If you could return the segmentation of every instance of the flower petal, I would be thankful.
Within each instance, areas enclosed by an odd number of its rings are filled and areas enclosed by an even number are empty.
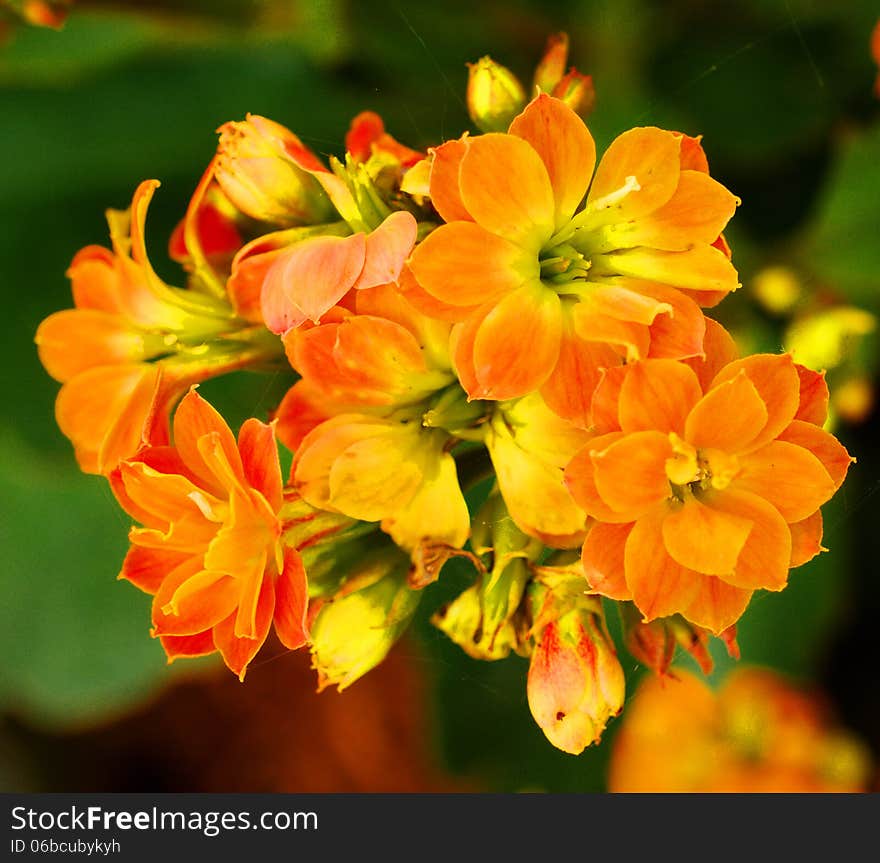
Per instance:
[[[849,467],[854,460],[835,437],[812,423],[795,420],[780,434],[778,439],[802,447],[812,453],[819,461],[828,473],[837,489],[841,486]]]
[[[625,436],[620,432],[614,432],[594,438],[576,453],[564,470],[564,482],[576,503],[590,516],[604,523],[625,523],[631,520],[624,514],[617,513],[608,506],[597,490],[595,482],[595,466],[592,456],[593,452],[601,452],[615,442],[620,440]]]
[[[670,360],[659,359],[645,361],[629,366],[620,391],[619,406],[619,420],[622,430],[626,433],[645,430],[683,434],[688,413],[702,396],[696,374],[684,364]]]
[[[656,431],[644,431],[628,434],[601,451],[593,451],[592,460],[595,467],[594,480],[598,491],[603,501],[616,512],[630,514],[629,520],[634,521],[648,509],[671,496],[670,484],[665,471],[665,462],[674,454],[667,435]]]
[[[555,200],[555,226],[558,230],[571,218],[587,191],[595,165],[596,149],[592,136],[580,117],[562,101],[542,93],[530,102],[523,112],[514,119],[508,132],[527,141],[538,154],[546,167]]]
[[[525,252],[520,247],[474,223],[468,222],[457,222],[436,228],[416,248],[410,260],[410,268],[417,281],[427,292],[445,303],[463,306],[474,306],[497,301],[502,296],[517,289],[528,279],[537,279],[540,271],[537,256]]]
[[[690,170],[683,170],[674,193],[666,203],[643,218],[610,226],[604,231],[607,242],[615,248],[629,248],[641,246],[670,251],[683,251],[699,243],[710,244],[714,242],[735,212],[739,199],[706,173]]]
[[[631,600],[632,596],[625,580],[625,545],[633,526],[632,524],[607,524],[599,522],[593,524],[584,542],[581,557],[587,582],[592,590],[604,596],[621,601]]]
[[[487,230],[535,253],[552,235],[555,223],[555,203],[549,175],[538,153],[525,141],[513,135],[490,133],[467,139],[467,150],[461,162],[459,173],[459,188],[462,202],[475,221]]]
[[[730,363],[719,372],[712,384],[713,388],[725,381],[730,381],[743,370],[755,387],[766,407],[768,418],[760,433],[749,443],[749,448],[753,450],[777,438],[793,419],[799,406],[800,394],[800,381],[793,361],[790,355],[758,354]]]
[[[180,636],[164,635],[160,637],[160,641],[170,663],[179,658],[192,658],[212,654],[216,649],[213,639],[213,633],[210,628],[202,632],[192,635]]]
[[[741,471],[736,478],[736,488],[756,494],[775,506],[787,523],[795,522],[806,518],[833,496],[836,486],[818,458],[805,448],[782,440],[776,440],[740,459]]]
[[[703,341],[703,350],[705,357],[695,356],[684,360],[696,373],[703,391],[708,391],[711,387],[712,382],[721,369],[738,358],[738,349],[733,339],[724,327],[712,319],[704,317],[705,329],[705,335]]]
[[[776,591],[783,589],[787,582],[792,547],[791,533],[786,523],[774,506],[755,494],[730,488],[706,498],[707,506],[726,515],[752,521],[753,525],[732,573],[721,575],[724,581],[736,587],[752,590],[761,588]]]
[[[197,557],[193,557],[169,574],[154,597],[152,615],[154,635],[194,635],[210,628],[232,613],[238,605],[239,586],[231,576],[220,573],[211,573],[200,569],[202,563]]]
[[[739,620],[749,604],[753,591],[732,586],[715,576],[707,576],[700,579],[698,592],[692,600],[681,612],[686,619],[719,635]]]
[[[620,424],[618,420],[620,392],[624,381],[630,370],[627,366],[620,365],[603,369],[600,381],[594,392],[590,407],[590,425],[596,433],[603,434],[620,430]]]
[[[825,377],[825,372],[816,372],[796,362],[795,367],[799,377],[800,385],[800,403],[794,419],[816,424],[820,426],[825,423],[828,413],[829,392]]]
[[[650,332],[646,325],[625,320],[592,311],[582,302],[573,309],[574,330],[578,337],[589,342],[615,346],[629,362],[634,362],[647,356],[650,343]]]
[[[667,510],[662,507],[636,522],[626,542],[624,559],[626,582],[636,605],[647,621],[681,612],[690,604],[699,590],[702,576],[680,565],[667,553],[663,539],[662,524]]]
[[[326,236],[312,237],[296,243],[280,254],[269,268],[263,285],[261,301],[263,316],[269,329],[276,333],[283,333],[307,320],[317,323],[326,312],[339,302],[354,285],[364,269],[367,246],[365,234],[359,233],[345,238]]]
[[[800,566],[812,559],[821,552],[826,550],[821,544],[823,533],[823,520],[821,512],[817,510],[807,518],[789,525],[792,538],[792,549],[790,567]]]
[[[580,428],[587,429],[595,421],[591,414],[594,394],[605,369],[619,366],[621,359],[614,349],[607,345],[588,341],[577,336],[563,308],[563,326],[558,359],[554,370],[542,386],[540,392],[546,403],[556,414]]]
[[[158,590],[166,576],[177,567],[186,561],[187,556],[178,552],[144,548],[132,546],[126,555],[118,578],[126,580],[133,584],[147,594],[154,595]]]
[[[449,141],[430,151],[432,156],[430,178],[430,192],[431,202],[443,220],[447,223],[461,220],[472,221],[472,217],[463,203],[459,191],[459,172],[461,161],[467,149],[466,139]]]
[[[473,357],[475,377],[479,386],[477,393],[471,393],[472,397],[503,400],[523,396],[540,388],[553,371],[558,361],[562,331],[562,313],[559,297],[538,282],[525,285],[506,297],[486,315],[475,334]]]
[[[262,583],[255,615],[254,637],[237,636],[235,632],[236,626],[236,615],[230,615],[214,626],[213,632],[214,644],[221,654],[228,668],[243,681],[249,664],[261,648],[268,634],[273,618],[275,599],[275,591],[272,579],[265,578]]]
[[[288,547],[285,551],[283,568],[275,583],[274,627],[280,641],[288,650],[295,650],[307,643],[309,635],[307,625],[308,601],[308,589],[307,578],[302,559],[296,550]]]
[[[603,198],[613,195],[626,186],[629,178],[634,177],[640,188],[630,192],[608,208],[609,221],[638,218],[657,209],[671,198],[678,184],[680,172],[679,163],[680,142],[673,133],[652,127],[639,127],[624,132],[611,143],[601,160],[588,196],[587,203],[594,206]]]
[[[352,287],[356,289],[365,289],[396,282],[400,276],[405,261],[412,250],[416,240],[417,224],[412,214],[406,211],[394,211],[379,226],[365,237],[365,255],[363,269]]]
[[[673,507],[663,523],[662,531],[665,546],[671,557],[683,566],[703,574],[725,576],[733,572],[740,554],[753,527],[752,520],[705,505],[692,495],[688,495],[683,504]]]
[[[665,284],[693,291],[700,295],[717,292],[730,293],[739,287],[737,272],[727,257],[717,249],[708,245],[700,244],[683,251],[661,251],[643,247],[599,255],[594,258],[594,275],[623,275]]]
[[[713,448],[732,454],[744,451],[766,425],[768,416],[767,409],[757,390],[745,373],[741,372],[734,378],[717,385],[698,402],[688,414],[685,426],[685,439],[696,448]]]

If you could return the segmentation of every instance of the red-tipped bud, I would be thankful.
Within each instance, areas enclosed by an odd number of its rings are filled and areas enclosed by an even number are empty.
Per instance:
[[[595,105],[596,95],[592,77],[571,69],[558,83],[551,94],[564,102],[578,114],[584,118],[591,114]]]
[[[466,97],[469,114],[476,126],[483,132],[505,132],[512,121],[523,109],[526,103],[526,92],[519,80],[510,70],[486,56],[474,64],[468,64],[469,74]]]
[[[598,741],[609,719],[622,710],[625,694],[625,683],[623,671],[604,623],[600,604],[596,602],[592,609],[585,603],[546,624],[537,635],[528,676],[527,690],[529,705],[534,718],[554,746],[571,754],[578,754],[589,745]]]

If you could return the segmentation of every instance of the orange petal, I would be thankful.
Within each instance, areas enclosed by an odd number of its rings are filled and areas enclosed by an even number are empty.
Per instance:
[[[364,268],[366,249],[365,234],[359,233],[346,238],[329,236],[313,237],[301,241],[288,248],[276,258],[266,275],[262,290],[261,300],[263,317],[269,329],[277,333],[283,333],[307,320],[317,323],[325,313],[341,300],[356,282]]]
[[[679,161],[680,141],[672,133],[653,127],[630,129],[616,138],[602,157],[587,200],[589,206],[625,187],[630,177],[634,177],[640,188],[630,192],[607,210],[614,221],[637,218],[655,210],[671,198],[679,182]]]
[[[284,566],[276,581],[275,590],[274,625],[276,633],[284,646],[291,650],[298,649],[308,641],[308,632],[306,621],[308,606],[308,588],[306,574],[300,554],[292,548],[285,548]]]
[[[650,348],[648,354],[649,358],[680,359],[701,356],[705,349],[706,318],[697,304],[679,291],[664,285],[641,282],[637,282],[634,288],[655,300],[669,305],[671,313],[659,315],[650,325]]]
[[[154,595],[167,575],[186,560],[186,556],[180,553],[154,549],[141,548],[137,546],[132,546],[126,555],[118,578],[128,581],[146,593]]]
[[[767,500],[778,510],[787,523],[795,522],[806,518],[833,496],[836,486],[818,458],[805,448],[778,439],[740,459],[741,470],[735,481],[737,489],[751,492]]]
[[[282,479],[277,447],[273,425],[265,424],[251,417],[242,425],[238,438],[238,445],[245,479],[248,484],[262,494],[273,511],[277,512],[282,502]]]
[[[828,413],[829,392],[825,377],[825,372],[815,372],[795,362],[795,368],[798,374],[800,386],[800,397],[799,406],[794,418],[798,420],[812,423],[819,426],[825,423]]]
[[[621,387],[629,372],[629,367],[620,365],[615,367],[609,367],[604,369],[599,383],[594,392],[590,407],[590,425],[599,435],[620,430],[618,411]]]
[[[626,542],[624,560],[626,581],[635,603],[646,621],[682,612],[697,594],[703,577],[678,564],[667,552],[663,540],[662,523],[666,513],[666,507],[660,507],[655,511],[636,522]]]
[[[726,573],[721,576],[728,584],[749,590],[762,588],[777,591],[786,586],[791,555],[791,533],[786,523],[775,507],[757,495],[729,488],[706,498],[707,506],[727,515],[753,522],[753,526],[743,547],[732,573]]]
[[[545,94],[541,94],[530,102],[523,112],[514,119],[508,133],[526,140],[539,155],[548,173],[555,201],[555,226],[558,230],[571,218],[586,193],[595,166],[596,152],[595,142],[581,118],[562,101]]]
[[[430,192],[431,202],[443,220],[447,223],[460,220],[472,221],[472,217],[463,203],[459,191],[459,172],[461,161],[467,149],[466,140],[453,140],[433,149],[430,178]]]
[[[688,495],[683,505],[673,506],[663,525],[662,531],[665,546],[671,557],[683,566],[703,574],[725,576],[733,572],[753,525],[750,519],[707,506],[692,495]]]
[[[452,305],[438,299],[424,289],[415,278],[409,266],[404,265],[397,287],[400,293],[412,307],[422,314],[435,319],[454,322],[466,319],[477,307]]]
[[[412,250],[416,240],[417,224],[411,213],[404,211],[397,211],[390,214],[377,228],[367,235],[363,268],[354,285],[355,289],[366,289],[398,281],[405,260]],[[304,307],[298,300],[297,305]]]
[[[548,173],[539,155],[527,142],[513,135],[490,133],[467,140],[467,152],[462,159],[459,172],[459,188],[462,202],[475,221],[487,230],[535,253],[553,235],[555,203]]]
[[[625,280],[617,283],[605,282],[588,284],[593,290],[578,304],[578,308],[607,315],[624,321],[648,325],[654,323],[658,316],[668,315],[672,310],[670,304],[664,301],[659,301],[646,292],[637,289],[642,283]]]
[[[789,525],[792,538],[792,549],[790,565],[793,568],[801,565],[812,559],[822,551],[826,550],[821,544],[823,533],[823,520],[821,512],[817,510],[807,518]]]
[[[709,167],[707,158],[701,143],[702,136],[693,137],[679,132],[672,132],[681,140],[680,161],[682,171],[690,170],[701,171],[705,173],[709,173]]]
[[[176,410],[173,422],[174,444],[182,460],[199,478],[206,488],[222,498],[226,496],[226,489],[204,459],[198,444],[199,439],[214,432],[217,436],[217,440],[228,462],[240,480],[244,482],[244,475],[241,459],[235,438],[222,416],[192,388],[182,400]]]
[[[155,404],[155,397],[160,375],[158,367],[144,364],[101,366],[78,374],[63,386],[56,400],[55,415],[59,428],[73,443],[82,470],[93,473],[108,473],[124,458],[132,456],[147,439]]]
[[[256,323],[262,323],[261,296],[262,288],[268,272],[278,257],[294,243],[302,239],[303,228],[294,228],[262,235],[238,249],[232,261],[230,275],[226,284],[226,289],[237,316]]]
[[[120,314],[124,313],[125,305],[120,302],[120,282],[116,266],[116,259],[113,253],[102,246],[90,245],[76,252],[66,275],[71,279],[74,304],[79,309],[91,309]]]
[[[538,281],[524,286],[506,297],[485,316],[474,338],[473,360],[478,389],[471,397],[503,400],[523,396],[540,388],[554,370],[559,357],[562,329],[562,315],[559,297]]]
[[[598,522],[593,524],[584,542],[582,550],[582,561],[587,582],[592,590],[612,599],[623,601],[631,600],[632,596],[625,580],[624,551],[626,542],[633,527],[633,524],[607,524]]]
[[[615,346],[628,362],[634,362],[647,356],[650,343],[650,334],[647,325],[622,320],[618,318],[592,312],[582,304],[578,304],[573,311],[574,329],[578,337],[589,342]]]
[[[674,454],[667,435],[654,431],[644,431],[628,434],[601,451],[593,450],[592,459],[595,466],[594,481],[602,500],[612,509],[621,514],[629,514],[629,521],[634,521],[656,504],[670,497],[671,491],[665,468],[666,460]]]
[[[593,452],[601,452],[615,442],[620,440],[625,436],[620,432],[613,432],[595,438],[577,452],[566,467],[564,473],[564,482],[576,503],[590,516],[602,522],[611,523],[625,523],[631,520],[624,514],[617,513],[608,506],[597,490],[595,482],[595,466],[592,456]]]
[[[779,436],[778,440],[788,442],[804,448],[813,454],[819,461],[828,473],[836,488],[840,487],[853,460],[844,447],[834,436],[815,425],[795,419]]]
[[[529,253],[498,235],[491,233],[479,225],[468,222],[456,222],[441,226],[426,237],[416,248],[410,260],[410,268],[417,281],[427,292],[445,303],[463,306],[474,306],[497,301],[502,296],[516,289],[529,279],[536,280],[539,274],[538,256]]]
[[[646,360],[629,367],[620,390],[619,409],[619,420],[623,432],[650,430],[683,434],[688,413],[700,398],[701,392],[697,378],[693,371],[681,363],[670,360]]]
[[[716,292],[728,293],[737,289],[739,285],[737,272],[729,260],[723,253],[709,245],[700,244],[683,251],[662,251],[641,247],[597,256],[594,260],[594,275],[623,275],[661,283],[694,291],[700,294]]]
[[[699,401],[688,414],[685,426],[685,439],[696,448],[712,448],[733,454],[741,452],[755,439],[767,422],[767,409],[757,390],[745,373],[741,372],[734,378],[716,386]]]
[[[277,438],[292,452],[296,452],[305,436],[316,427],[329,418],[324,402],[323,393],[320,389],[302,380],[288,390],[275,412],[273,417],[278,423],[276,430]]]
[[[474,364],[474,342],[480,326],[488,313],[492,310],[493,306],[487,305],[464,322],[454,325],[451,331],[449,347],[453,365],[462,387],[471,399],[476,398],[481,386],[477,380]]]
[[[759,394],[766,407],[768,418],[762,430],[749,444],[749,448],[753,450],[778,437],[793,419],[799,405],[800,391],[799,378],[794,364],[790,355],[758,354],[730,363],[721,370],[713,382],[713,387],[738,375],[743,370]]]
[[[593,395],[606,368],[619,365],[620,358],[612,347],[578,338],[568,320],[564,318],[558,359],[555,368],[539,391],[549,407],[558,415],[580,428],[588,429],[595,420],[591,414]]]
[[[704,318],[706,328],[703,343],[704,358],[696,357],[689,358],[684,361],[696,372],[703,391],[708,391],[713,380],[721,369],[738,358],[738,349],[733,339],[724,327],[712,319]]]
[[[72,309],[55,313],[44,319],[38,328],[35,338],[41,362],[51,376],[62,383],[79,373],[98,366],[138,362],[155,353],[147,347],[144,335],[136,330],[119,315],[92,309]]]
[[[686,619],[719,635],[739,620],[749,603],[753,591],[732,586],[713,576],[705,576],[699,580],[699,589],[695,596],[681,612]]]
[[[182,636],[174,636],[168,635],[160,636],[160,641],[170,663],[179,658],[190,658],[208,655],[217,650],[214,644],[212,630],[208,629],[203,632],[192,635]]]
[[[191,558],[167,576],[154,598],[152,616],[155,635],[193,635],[210,628],[233,612],[238,603],[239,587],[233,577],[219,573],[208,573],[200,569],[201,561],[197,558]],[[177,613],[171,613],[175,606]],[[171,605],[168,612],[163,610]]]
[[[275,600],[275,591],[272,579],[266,577],[262,583],[255,618],[255,637],[240,637],[235,634],[235,615],[230,615],[214,626],[213,632],[214,644],[221,654],[228,668],[238,676],[240,680],[244,680],[247,668],[264,643],[272,623]]]
[[[712,244],[731,218],[739,201],[722,185],[703,172],[683,170],[677,187],[671,198],[662,206],[645,217],[606,229],[607,242],[615,248],[629,248],[641,246],[670,251],[683,251],[697,244]]]

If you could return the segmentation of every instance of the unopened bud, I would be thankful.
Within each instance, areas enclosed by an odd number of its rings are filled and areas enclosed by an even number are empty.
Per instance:
[[[553,745],[569,754],[578,754],[589,745],[598,741],[610,718],[617,715],[623,707],[625,692],[624,674],[605,624],[599,601],[591,608],[584,603],[550,621],[538,632],[528,675],[527,694],[532,715]],[[535,600],[545,607],[538,590]]]
[[[317,158],[294,133],[281,125],[258,115],[248,115],[245,122],[228,122],[221,127],[215,176],[225,194],[242,212],[256,219],[284,226],[307,225],[330,221],[336,217],[333,205],[312,172],[326,170]]]
[[[468,64],[469,74],[466,97],[469,114],[476,126],[483,132],[505,132],[512,121],[523,109],[526,103],[525,89],[516,76],[508,69],[486,56],[474,64]]]
[[[542,92],[552,93],[565,74],[568,59],[569,45],[569,39],[566,32],[550,35],[547,41],[544,54],[536,68],[534,76],[534,86]]]
[[[422,592],[411,590],[407,584],[408,557],[397,550],[391,550],[374,559],[366,559],[350,580],[354,589],[343,588],[336,597],[323,603],[311,626],[311,648],[314,667],[318,670],[320,690],[335,684],[340,692],[380,663],[408,625],[417,607]]]
[[[596,95],[592,76],[583,74],[572,68],[559,82],[553,90],[552,95],[564,102],[574,111],[583,118],[589,117],[595,107]]]

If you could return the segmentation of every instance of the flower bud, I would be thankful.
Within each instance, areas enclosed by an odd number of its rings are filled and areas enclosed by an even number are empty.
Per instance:
[[[526,103],[526,94],[523,86],[514,74],[508,69],[486,56],[474,64],[468,64],[469,74],[466,97],[469,114],[476,126],[483,132],[505,132],[512,121],[523,109]]]
[[[225,194],[243,213],[256,219],[284,226],[308,225],[329,221],[335,218],[334,208],[313,172],[326,170],[314,154],[304,146],[298,137],[283,126],[258,115],[248,115],[244,122],[229,122],[221,126],[215,176]]]
[[[568,58],[569,46],[569,39],[567,33],[562,32],[549,36],[544,53],[535,70],[534,79],[534,86],[542,92],[551,93],[564,76]]]
[[[421,593],[410,589],[406,580],[409,561],[405,554],[396,549],[384,548],[362,559],[343,587],[334,598],[322,603],[311,625],[311,647],[313,662],[319,677],[319,690],[334,684],[341,691],[380,663],[408,625],[417,607]]]
[[[609,719],[622,710],[625,694],[624,674],[605,624],[599,600],[585,600],[578,605],[546,623],[537,634],[528,675],[527,694],[532,715],[553,745],[569,754],[579,754],[587,746],[598,741]],[[542,609],[537,618],[546,616],[546,597],[541,596],[543,588],[538,584],[532,599]]]
[[[592,76],[583,74],[572,68],[558,83],[552,92],[553,96],[564,102],[574,111],[583,118],[588,117],[592,112],[595,105],[596,97]]]

